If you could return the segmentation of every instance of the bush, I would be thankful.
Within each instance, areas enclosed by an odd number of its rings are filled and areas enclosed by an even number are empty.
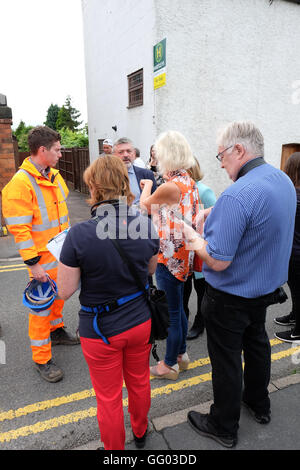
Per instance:
[[[87,125],[83,130],[77,131],[73,131],[67,128],[59,129],[58,131],[62,137],[61,142],[62,147],[70,148],[75,147],[88,147],[89,143],[87,132]],[[29,149],[27,140],[29,131],[35,126],[26,126],[22,120],[14,133],[15,137],[17,138],[19,151],[29,151]]]
[[[61,142],[62,147],[70,148],[75,147],[88,147],[89,143],[89,140],[87,134],[83,131],[79,132],[75,132],[69,129],[65,128],[59,130],[59,132],[61,136],[62,137]]]

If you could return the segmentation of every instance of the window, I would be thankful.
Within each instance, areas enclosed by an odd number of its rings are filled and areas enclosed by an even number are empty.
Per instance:
[[[143,69],[141,69],[127,76],[128,80],[128,107],[130,108],[143,105]]]
[[[98,139],[98,144],[99,156],[102,152],[103,154],[103,143],[104,139]]]

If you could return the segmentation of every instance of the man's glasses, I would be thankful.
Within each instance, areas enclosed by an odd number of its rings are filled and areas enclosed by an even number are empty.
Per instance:
[[[223,152],[218,153],[218,155],[216,155],[217,160],[221,162],[222,160],[222,154],[224,153],[232,147],[234,147],[234,145],[232,145],[230,146],[222,151]]]

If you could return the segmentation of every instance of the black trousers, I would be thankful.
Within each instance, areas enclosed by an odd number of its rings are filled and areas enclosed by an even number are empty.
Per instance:
[[[197,294],[197,312],[195,317],[194,322],[198,327],[202,327],[204,322],[203,317],[201,310],[201,305],[205,290],[205,278],[196,279],[193,273],[187,280],[184,285],[184,289],[183,300],[184,308],[187,319],[189,319],[189,310],[188,305],[193,286]]]
[[[292,302],[292,314],[296,321],[295,332],[300,335],[300,258],[296,257],[291,257],[289,264],[288,285],[290,289]]]
[[[202,303],[202,311],[204,318],[207,335],[207,345],[212,368],[212,381],[214,397],[214,401],[209,414],[209,422],[220,434],[232,436],[236,436],[239,427],[240,409],[242,399],[252,407],[256,412],[264,413],[270,410],[270,404],[268,386],[270,380],[271,360],[271,350],[269,340],[265,329],[266,307],[261,305],[253,299],[249,299],[227,294],[213,288],[206,283],[206,289]],[[242,351],[244,358],[244,373],[242,365]]]

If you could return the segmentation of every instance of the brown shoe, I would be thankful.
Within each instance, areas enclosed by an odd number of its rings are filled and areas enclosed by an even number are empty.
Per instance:
[[[63,371],[57,366],[53,360],[54,359],[50,359],[46,364],[42,364],[34,363],[35,367],[40,373],[43,379],[49,382],[55,383],[56,382],[60,381],[63,377]]]
[[[150,369],[150,375],[156,378],[161,379],[177,380],[179,373],[179,368],[178,364],[174,364],[172,367],[168,366],[163,362],[165,361],[161,361],[155,366],[151,366]]]
[[[65,327],[61,327],[51,332],[50,337],[51,335],[51,343],[53,346],[56,345],[75,345],[80,344],[80,339],[78,335],[77,336],[73,336],[66,332]]]
[[[177,358],[177,362],[179,366],[179,370],[182,371],[187,370],[190,362],[189,356],[188,355],[186,351],[185,353],[178,356]]]

